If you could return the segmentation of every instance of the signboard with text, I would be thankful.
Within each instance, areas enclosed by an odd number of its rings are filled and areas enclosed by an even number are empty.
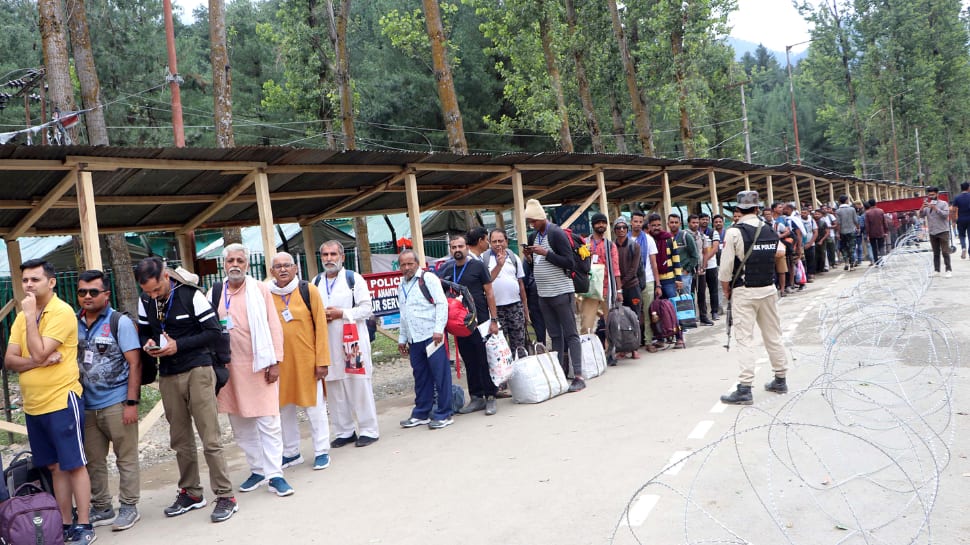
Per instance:
[[[402,274],[398,271],[393,272],[377,273],[363,275],[371,295],[371,300],[373,308],[373,312],[375,316],[385,316],[399,313],[398,306],[398,288],[401,282]]]

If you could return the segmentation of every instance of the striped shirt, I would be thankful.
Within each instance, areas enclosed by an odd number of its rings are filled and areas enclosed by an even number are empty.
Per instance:
[[[399,344],[408,344],[424,341],[432,338],[433,334],[444,332],[448,314],[447,301],[439,279],[433,274],[427,274],[423,271],[419,271],[410,281],[403,279],[398,291],[398,306],[400,314]],[[434,301],[433,304],[426,299],[419,285],[418,275],[422,276],[429,293]]]
[[[561,268],[549,262],[545,256],[534,254],[533,258],[535,282],[539,297],[555,297],[567,293],[575,293],[571,277]],[[534,243],[544,248],[549,252],[553,251],[548,241],[548,236],[537,234]]]

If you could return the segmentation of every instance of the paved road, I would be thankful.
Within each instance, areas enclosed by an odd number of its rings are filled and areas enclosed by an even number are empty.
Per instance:
[[[806,487],[788,476],[769,460],[764,433],[751,433],[707,451],[703,448],[732,430],[739,410],[716,403],[719,395],[734,388],[737,367],[725,349],[723,320],[715,327],[691,331],[687,351],[670,351],[621,362],[580,393],[565,395],[540,405],[520,406],[501,399],[497,416],[485,417],[482,412],[457,418],[454,426],[438,431],[399,428],[397,422],[409,414],[410,398],[390,399],[378,405],[383,435],[378,443],[363,450],[348,446],[334,451],[332,467],[319,472],[304,464],[286,471],[296,495],[282,499],[261,490],[237,495],[241,510],[226,524],[209,523],[209,508],[166,520],[161,509],[175,497],[176,466],[170,462],[143,472],[142,521],[128,532],[111,533],[107,527],[97,531],[101,543],[168,543],[525,544],[606,544],[637,489],[669,464],[690,452],[700,451],[663,477],[671,488],[652,487],[634,500],[629,523],[618,531],[615,543],[683,543],[702,538],[708,530],[729,536],[715,524],[692,522],[685,538],[685,520],[701,521],[678,494],[694,485],[694,500],[731,530],[759,543],[749,532],[761,525],[772,528],[756,495],[761,492],[783,510],[792,543],[834,543],[846,536],[810,502],[802,503]],[[970,543],[970,524],[967,520],[970,441],[967,437],[968,383],[962,369],[955,378],[955,441],[950,462],[943,475],[933,519],[932,543]],[[816,329],[819,307],[861,278],[862,272],[837,272],[780,302],[795,359],[788,381],[796,389],[818,375],[821,349]],[[965,305],[968,297],[954,289],[970,280],[970,263],[956,259],[957,273],[952,280],[935,279],[925,301],[956,330],[966,331],[970,316],[952,301]],[[844,460],[862,459],[873,453],[831,437],[819,437],[817,445],[839,445]],[[756,388],[756,406],[773,410],[796,397],[770,395]],[[237,484],[249,475],[240,452],[232,446],[231,472]],[[875,497],[854,489],[852,506],[881,512]],[[805,398],[803,408],[815,416],[827,414],[819,396]],[[799,468],[821,482],[828,478],[823,467]],[[762,363],[756,386],[770,378],[770,366]],[[904,543],[902,535],[882,535],[883,543]],[[754,416],[741,425],[765,423],[765,416]],[[784,542],[763,533],[765,543]],[[304,442],[304,455],[312,454]]]

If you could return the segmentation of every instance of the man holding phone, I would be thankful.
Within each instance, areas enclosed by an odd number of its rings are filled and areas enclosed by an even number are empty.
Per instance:
[[[947,202],[938,198],[939,190],[935,187],[928,187],[927,196],[919,212],[919,216],[927,219],[927,223],[930,241],[933,253],[934,269],[934,276],[940,276],[940,258],[942,253],[945,269],[944,278],[952,278],[952,270],[950,256],[950,240],[949,207]]]

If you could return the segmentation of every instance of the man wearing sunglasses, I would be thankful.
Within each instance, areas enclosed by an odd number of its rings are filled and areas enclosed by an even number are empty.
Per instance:
[[[85,417],[84,447],[87,457],[92,494],[90,518],[93,527],[113,524],[113,530],[118,531],[132,527],[140,518],[137,508],[140,492],[138,450],[138,411],[141,377],[140,351],[141,346],[136,328],[130,318],[112,309],[104,273],[99,270],[88,270],[79,274],[77,296],[80,309],[78,316],[78,361],[84,393]],[[116,517],[108,484],[107,456],[109,442],[113,445],[119,476],[120,508]]]

